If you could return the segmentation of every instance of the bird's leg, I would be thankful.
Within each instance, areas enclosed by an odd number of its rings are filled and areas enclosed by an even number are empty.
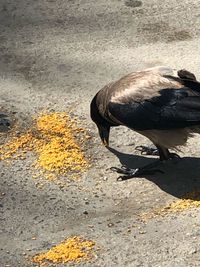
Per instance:
[[[159,156],[159,152],[157,148],[153,145],[147,146],[139,145],[141,146],[137,146],[136,145],[135,150],[140,151],[142,155],[148,155]]]
[[[168,149],[160,146],[158,145],[156,145],[157,148],[159,153],[160,159],[160,161],[165,161],[175,159],[180,159],[180,156],[178,154],[174,153],[170,153]]]
[[[125,174],[122,176],[118,177],[117,181],[118,180],[125,180],[130,179],[134,177],[139,177],[145,175],[149,175],[157,173],[162,173],[164,172],[156,168],[159,166],[164,162],[175,158],[175,159],[180,158],[177,154],[173,153],[170,153],[168,149],[158,146],[156,146],[158,150],[160,158],[161,159],[154,162],[139,168],[131,169],[133,168],[127,168],[126,166],[122,166],[121,168],[112,167],[111,170],[118,172],[116,173]]]

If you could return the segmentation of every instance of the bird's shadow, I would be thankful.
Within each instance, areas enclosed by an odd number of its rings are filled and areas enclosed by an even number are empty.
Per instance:
[[[195,191],[199,193],[197,197],[197,195],[189,197],[190,199],[200,200],[200,162],[200,158],[190,157],[185,157],[175,162],[171,161],[163,164],[160,169],[164,171],[164,173],[157,173],[152,175],[142,176],[156,184],[160,188],[164,191],[176,197],[181,198],[189,192]],[[108,148],[108,150],[116,156],[119,160],[121,164],[126,166],[130,168],[135,168],[143,166],[152,162],[157,158],[152,156],[151,158],[137,155],[130,154],[126,154],[118,151],[113,148]],[[116,175],[120,175],[116,173]]]

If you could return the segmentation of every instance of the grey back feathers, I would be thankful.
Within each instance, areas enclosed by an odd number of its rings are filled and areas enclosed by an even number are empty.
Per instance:
[[[159,90],[166,87],[178,88],[182,86],[179,82],[164,77],[166,76],[171,76],[175,74],[173,69],[169,67],[163,66],[158,66],[160,67],[151,68],[141,71],[131,73],[123,77],[117,81],[107,85],[98,92],[97,97],[97,103],[100,114],[105,115],[107,107],[110,102],[121,103],[121,104],[134,101],[139,102],[144,99],[148,99],[154,96],[159,95]]]

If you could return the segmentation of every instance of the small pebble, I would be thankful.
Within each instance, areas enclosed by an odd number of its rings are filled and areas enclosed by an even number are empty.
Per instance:
[[[195,248],[194,248],[190,250],[189,253],[189,254],[193,254],[197,253],[197,249]]]
[[[145,234],[147,232],[145,231],[139,231],[139,234]]]
[[[83,213],[84,215],[88,215],[88,211],[84,211]]]
[[[113,227],[115,225],[113,223],[109,223],[108,226],[109,227]]]

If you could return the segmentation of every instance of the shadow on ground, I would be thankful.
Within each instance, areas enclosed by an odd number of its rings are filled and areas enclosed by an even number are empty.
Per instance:
[[[199,190],[200,186],[200,158],[190,157],[185,157],[176,163],[172,162],[167,162],[162,165],[160,169],[164,171],[164,173],[160,173],[152,175],[145,176],[145,178],[154,183],[162,190],[174,196],[179,198],[183,197],[187,193],[193,191]],[[112,148],[109,148],[109,151],[113,153],[119,160],[121,164],[126,166],[130,168],[136,168],[153,162],[153,158],[146,157],[135,155],[122,153]],[[137,179],[136,177],[131,179]]]

